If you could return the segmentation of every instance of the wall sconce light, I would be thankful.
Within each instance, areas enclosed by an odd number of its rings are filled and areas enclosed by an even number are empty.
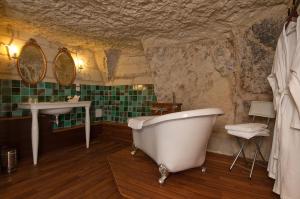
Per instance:
[[[83,70],[84,66],[83,68],[84,63],[83,60],[78,58],[77,61],[77,67],[79,71]]]
[[[75,60],[75,64],[79,72],[83,70],[84,68],[84,61],[80,58],[77,57]]]
[[[19,48],[18,50],[17,46],[13,45],[8,45],[7,49],[8,47],[8,53],[10,58],[17,59],[18,58],[17,54],[18,56]]]
[[[84,59],[81,58],[81,56],[78,56],[78,52],[77,50],[75,51],[70,51],[74,61],[76,67],[78,72],[80,73],[83,69],[84,71],[84,66],[85,64]]]
[[[16,45],[8,45],[1,42],[0,45],[3,45],[5,47],[7,55],[10,61],[12,59],[16,59],[18,58],[17,54],[18,55],[19,50]]]

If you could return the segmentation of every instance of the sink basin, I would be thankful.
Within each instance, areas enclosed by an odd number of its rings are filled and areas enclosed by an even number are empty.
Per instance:
[[[44,109],[40,110],[40,113],[45,114],[57,116],[57,115],[69,113],[72,109],[72,107],[67,107],[65,108],[56,108]]]
[[[51,115],[55,116],[55,121],[54,121],[58,127],[59,122],[59,118],[58,120],[59,115],[69,113],[72,109],[72,107],[67,107],[65,108],[54,108],[44,109],[40,110],[40,113],[44,114]]]
[[[59,115],[63,114],[70,113],[73,108],[74,107],[66,107],[64,108],[54,108],[42,109],[41,108],[40,113],[48,115],[52,115],[55,116],[55,121],[54,121],[57,126],[58,126],[59,121],[58,119]]]

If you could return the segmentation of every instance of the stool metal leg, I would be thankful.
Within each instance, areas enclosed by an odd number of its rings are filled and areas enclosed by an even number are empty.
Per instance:
[[[262,138],[260,138],[259,143],[255,142],[256,148],[258,150],[259,154],[264,162],[266,162],[265,158],[264,158],[262,153],[260,149],[262,142]]]
[[[249,178],[251,179],[254,167],[257,156],[257,154],[259,150],[260,149],[256,149],[255,152],[254,158],[252,164]]]
[[[242,144],[242,148],[241,146],[240,150],[236,156],[231,166],[230,167],[230,171],[231,171],[237,160],[239,156],[243,150],[247,142],[245,142]]]
[[[248,162],[245,155],[244,149],[242,149],[242,154],[245,162],[247,165]],[[237,136],[236,138],[238,143],[241,148],[242,146],[242,145],[239,138]]]

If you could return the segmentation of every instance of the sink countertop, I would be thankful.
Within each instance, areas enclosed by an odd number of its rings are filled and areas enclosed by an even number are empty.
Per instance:
[[[60,108],[75,107],[79,107],[88,106],[88,108],[91,104],[91,101],[79,101],[77,102],[47,102],[29,103],[20,103],[18,104],[18,108],[23,109],[43,109]]]

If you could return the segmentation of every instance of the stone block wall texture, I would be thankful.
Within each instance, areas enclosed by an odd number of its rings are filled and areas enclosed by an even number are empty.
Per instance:
[[[74,58],[77,51],[78,54],[85,62],[84,70],[77,74],[75,81],[82,83],[89,84],[103,84],[102,78],[96,62],[94,58],[94,54],[91,50],[86,48],[76,47],[61,43],[53,41],[47,37],[47,39],[42,36],[30,33],[24,32],[16,28],[6,25],[0,24],[0,41],[6,44],[8,44],[12,38],[12,43],[17,46],[20,51],[22,47],[30,38],[34,38],[41,47],[46,57],[47,63],[47,72],[44,80],[50,82],[56,82],[53,69],[53,61],[58,51],[58,48],[67,47],[72,53]],[[16,67],[16,60],[8,60],[7,53],[5,48],[2,44],[0,47],[0,79],[20,79]]]
[[[234,70],[236,66],[236,62],[234,56],[234,48],[231,42],[227,40],[222,40],[218,41],[202,41],[184,44],[180,44],[173,46],[168,46],[149,48],[145,47],[145,52],[151,68],[153,72],[153,78],[155,87],[155,91],[158,101],[172,101],[172,91],[176,96],[176,102],[183,103],[182,110],[188,110],[212,107],[220,107],[226,114],[218,119],[215,130],[214,136],[223,138],[217,142],[218,149],[214,149],[210,146],[211,150],[217,151],[221,153],[229,153],[223,148],[227,137],[224,131],[224,125],[234,120],[234,105],[233,98]]]
[[[58,51],[58,48],[67,47],[72,53],[74,59],[81,58],[84,62],[84,69],[78,72],[74,83],[105,85],[122,85],[145,84],[151,84],[152,82],[151,73],[145,58],[142,46],[140,45],[133,47],[121,47],[117,48],[105,47],[91,48],[87,41],[84,40],[80,41],[74,40],[73,44],[69,42],[63,43],[55,40],[55,34],[53,37],[46,37],[37,33],[27,30],[25,31],[15,24],[5,23],[0,23],[0,42],[7,44],[11,42],[20,49],[30,38],[34,38],[41,47],[46,57],[47,63],[47,72],[44,81],[52,82],[56,82],[53,69],[53,61]],[[11,79],[20,80],[16,67],[16,61],[8,59],[6,50],[4,45],[0,45],[0,78],[5,79]]]
[[[106,58],[105,57],[106,62],[105,66],[106,66],[108,74],[105,83],[107,85],[122,85],[145,84],[152,84],[153,82],[150,68],[146,60],[142,46],[137,48],[125,49],[115,49],[113,50],[109,49],[105,50]]]
[[[161,102],[172,102],[172,92],[176,92],[176,102],[182,102],[184,110],[215,106],[223,109],[226,114],[218,119],[208,149],[219,153],[230,154],[237,151],[237,145],[232,137],[228,136],[224,130],[224,124],[249,121],[247,114],[251,100],[272,100],[272,94],[266,78],[271,69],[277,39],[281,31],[283,19],[286,15],[288,0],[260,1],[192,1],[178,2],[169,0],[158,3],[137,1],[125,4],[121,1],[112,1],[104,3],[96,1],[58,2],[54,1],[48,2],[6,0],[5,6],[1,8],[0,1],[0,14],[5,16],[0,24],[0,40],[7,43],[11,38],[11,34],[6,30],[10,24],[15,31],[14,42],[22,44],[31,37],[36,38],[44,50],[48,60],[48,71],[45,81],[54,82],[51,61],[61,45],[80,52],[87,63],[86,69],[77,75],[76,82],[85,85],[112,86],[107,92],[113,92],[115,85],[153,84],[157,100]],[[20,80],[12,62],[8,62],[5,52],[0,46],[0,78]],[[103,96],[107,101],[109,108],[106,113],[108,117],[115,118],[118,111],[125,109],[111,98]],[[271,137],[263,145],[264,154],[268,155],[271,142]],[[74,11],[70,17],[68,10]],[[116,121],[123,121],[122,116]],[[248,151],[248,156],[253,154]],[[28,24],[24,21],[33,22]]]
[[[273,59],[277,41],[283,25],[283,18],[278,18],[266,18],[255,23],[246,29],[242,30],[238,29],[234,29],[230,37],[211,40],[203,40],[185,43],[175,42],[165,43],[162,45],[149,45],[150,41],[144,40],[144,50],[151,69],[156,93],[158,101],[172,101],[172,92],[176,93],[176,102],[183,102],[183,110],[187,110],[211,107],[218,107],[224,110],[225,114],[218,118],[208,149],[215,152],[226,154],[232,154],[238,150],[238,146],[233,138],[227,135],[223,125],[249,121],[248,113],[251,100],[272,100],[272,91],[267,81],[267,77],[271,71]],[[263,147],[264,154],[268,157],[272,138],[265,140]],[[252,151],[247,149],[247,155],[252,157]]]

